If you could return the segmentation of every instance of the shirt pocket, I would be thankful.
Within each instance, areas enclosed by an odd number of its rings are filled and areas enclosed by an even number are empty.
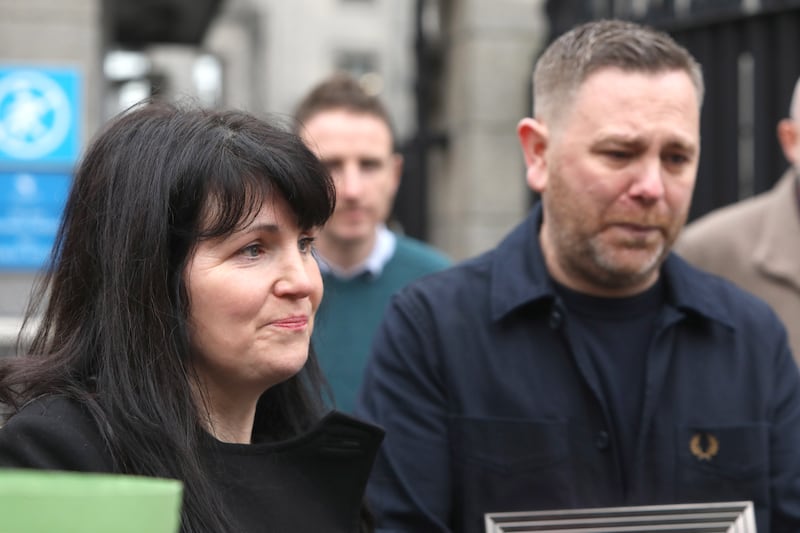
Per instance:
[[[678,427],[676,433],[676,442],[678,462],[677,479],[678,497],[686,501],[725,501],[752,500],[757,504],[768,502],[769,486],[769,426],[764,423],[749,423],[740,425],[716,426],[693,425]]]
[[[549,507],[572,500],[572,467],[569,454],[568,427],[566,421],[552,420],[530,420],[468,417],[452,417],[450,421],[453,479],[460,502],[467,509],[476,509],[479,513]]]

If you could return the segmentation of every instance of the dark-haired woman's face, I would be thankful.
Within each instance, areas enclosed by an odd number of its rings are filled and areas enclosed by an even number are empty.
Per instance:
[[[190,259],[185,274],[189,303],[189,331],[193,352],[193,365],[211,403],[222,396],[227,401],[240,394],[258,397],[266,389],[289,378],[299,371],[306,362],[315,314],[322,297],[323,289],[320,273],[312,251],[313,234],[299,230],[285,200],[266,200],[257,216],[245,227],[229,236],[200,242]]]

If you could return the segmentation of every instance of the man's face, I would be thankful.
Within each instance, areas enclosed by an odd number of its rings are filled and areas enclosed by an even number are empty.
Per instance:
[[[376,226],[386,221],[399,184],[401,168],[401,157],[393,152],[391,132],[384,121],[373,115],[342,110],[321,111],[305,123],[301,134],[305,142],[327,166],[334,180],[337,192],[337,203],[335,212],[324,227],[323,236],[332,242],[344,245],[357,245],[364,242],[370,242],[374,238]]]
[[[528,179],[530,186],[542,194],[544,220],[540,237],[548,267],[555,279],[576,290],[603,296],[623,296],[640,292],[657,281],[659,268],[686,220],[696,175],[699,153],[699,105],[696,90],[687,74],[678,70],[654,74],[626,72],[615,68],[606,68],[591,74],[580,87],[566,113],[553,127],[527,118],[520,123],[519,132],[528,163]]]

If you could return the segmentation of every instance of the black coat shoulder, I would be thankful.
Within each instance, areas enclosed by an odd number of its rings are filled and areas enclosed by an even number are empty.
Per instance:
[[[87,408],[79,402],[60,395],[51,395],[33,400],[9,418],[0,431],[0,466],[7,467],[96,472],[113,472],[113,462],[100,430]]]

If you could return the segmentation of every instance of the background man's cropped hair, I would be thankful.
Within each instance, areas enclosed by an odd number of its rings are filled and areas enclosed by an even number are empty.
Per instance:
[[[388,127],[390,131],[394,136],[393,124],[387,109],[378,97],[366,91],[364,87],[353,77],[345,73],[339,73],[332,76],[324,82],[315,87],[298,105],[295,112],[295,128],[301,129],[307,121],[318,113],[335,109],[343,109],[355,113],[363,113],[380,118]]]

